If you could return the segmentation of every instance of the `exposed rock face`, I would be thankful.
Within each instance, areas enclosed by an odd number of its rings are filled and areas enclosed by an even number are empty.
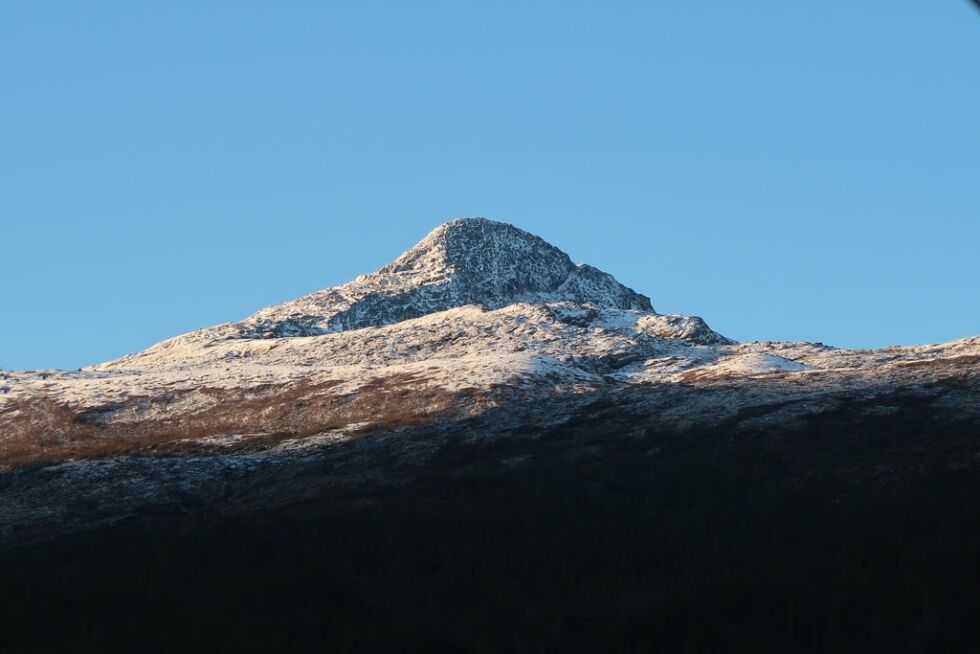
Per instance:
[[[587,265],[576,266],[565,253],[539,238],[511,225],[480,218],[453,220],[436,228],[417,245],[383,268],[338,287],[323,290],[293,301],[263,309],[239,324],[235,336],[243,338],[317,335],[370,326],[387,325],[433,313],[471,304],[493,309],[516,303],[540,303],[564,301],[593,304],[599,307],[653,311],[650,300],[617,282],[612,276]]]
[[[696,435],[707,430],[786,435],[805,425],[848,420],[859,426],[895,415],[925,415],[963,435],[980,425],[980,336],[940,345],[853,351],[808,343],[737,343],[711,330],[700,317],[655,314],[649,300],[593,267],[574,264],[564,252],[512,226],[483,219],[461,219],[442,225],[386,267],[340,286],[259,311],[246,319],[175,337],[143,351],[78,372],[0,372],[0,464],[10,471],[0,475],[0,537],[116,520],[144,506],[233,503],[248,495],[249,506],[266,501],[288,502],[309,487],[356,493],[359,484],[402,481],[458,442],[518,442],[521,456],[533,456],[535,439],[559,432],[572,415],[582,422],[601,412],[608,437],[654,438],[658,433]],[[148,465],[147,457],[166,457],[166,466]]]
[[[704,345],[718,345],[731,344],[735,343],[710,329],[702,318],[695,316],[673,315],[661,315],[657,314],[645,316],[638,320],[638,326],[646,333],[656,337],[672,339],[682,339],[687,341]]]

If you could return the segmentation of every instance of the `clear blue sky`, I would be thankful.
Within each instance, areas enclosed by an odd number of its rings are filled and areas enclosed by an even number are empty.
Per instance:
[[[938,341],[980,333],[980,14],[965,0],[670,2],[43,2],[0,4],[0,368],[79,367],[133,351],[180,332],[242,317],[265,305],[347,280],[387,262],[441,221],[464,214],[498,218],[532,231],[652,297],[658,311],[698,314],[726,335],[745,340],[804,339],[854,347]]]

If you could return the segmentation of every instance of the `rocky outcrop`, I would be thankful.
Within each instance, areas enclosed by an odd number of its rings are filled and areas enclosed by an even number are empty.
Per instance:
[[[494,309],[516,303],[541,303],[567,301],[609,308],[654,311],[648,298],[622,285],[611,276],[590,266],[574,264],[567,254],[539,238],[511,225],[481,218],[463,218],[441,225],[392,263],[341,286],[320,291],[293,301],[263,309],[237,325],[233,335],[238,338],[309,336],[365,327],[386,325],[466,305],[474,305]]]

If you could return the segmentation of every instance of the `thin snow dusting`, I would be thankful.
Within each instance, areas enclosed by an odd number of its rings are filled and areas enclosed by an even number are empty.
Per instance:
[[[459,219],[439,227],[389,265],[343,285],[260,310],[242,321],[215,326],[168,339],[146,350],[79,371],[0,372],[0,444],[6,425],[17,421],[28,402],[39,399],[84,415],[89,424],[163,420],[212,409],[224,401],[218,391],[257,393],[316,385],[324,395],[351,399],[392,379],[419,391],[484,392],[503,387],[543,393],[640,384],[710,384],[775,377],[813,378],[813,383],[914,373],[910,366],[924,362],[965,361],[980,354],[980,336],[944,344],[854,351],[809,343],[737,343],[711,330],[701,317],[656,314],[648,299],[591,266],[574,264],[565,252],[515,227],[483,219]],[[213,445],[232,442],[233,434],[215,434]]]

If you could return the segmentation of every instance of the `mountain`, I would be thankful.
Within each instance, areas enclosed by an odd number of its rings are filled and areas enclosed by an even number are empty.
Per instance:
[[[140,352],[78,371],[0,371],[0,574],[8,594],[0,620],[0,649],[17,651],[133,651],[153,644],[162,651],[573,651],[973,651],[980,638],[975,622],[980,499],[980,336],[936,345],[850,350],[817,343],[736,342],[714,331],[699,317],[656,313],[650,299],[515,226],[475,217],[442,224],[394,261],[373,273],[227,323],[177,336]]]
[[[606,308],[652,311],[649,299],[620,284],[609,275],[587,265],[575,265],[565,253],[539,238],[510,225],[479,218],[455,220],[439,226],[414,247],[377,272],[362,276],[346,284],[261,310],[237,325],[235,335],[241,338],[293,336],[312,336],[365,327],[386,325],[467,305],[479,305],[487,310],[518,303],[541,304],[561,301],[588,304]]]
[[[390,264],[347,283],[261,310],[242,320],[177,336],[138,353],[80,371],[4,372],[0,381],[0,461],[14,477],[33,480],[8,497],[0,513],[0,535],[20,527],[27,516],[37,524],[38,510],[65,525],[82,488],[98,511],[83,511],[81,521],[112,519],[129,502],[172,503],[170,483],[186,473],[209,504],[208,476],[191,473],[195,467],[238,467],[241,456],[289,464],[296,457],[315,458],[344,444],[382,442],[396,448],[402,443],[420,461],[443,447],[431,431],[462,428],[474,421],[483,425],[471,438],[504,439],[515,430],[545,428],[604,398],[615,406],[625,397],[650,428],[676,432],[728,425],[733,429],[783,429],[856,405],[873,417],[898,411],[895,398],[925,402],[959,420],[976,420],[979,413],[974,392],[980,337],[939,345],[851,351],[812,343],[737,343],[711,330],[700,317],[656,314],[649,299],[594,267],[575,264],[563,251],[512,225],[472,217],[442,224]],[[108,466],[115,480],[135,476],[122,495],[113,483],[87,489],[90,474],[101,478]],[[54,463],[60,472],[39,486],[29,471]],[[162,481],[147,468],[178,467]],[[130,490],[143,487],[143,496],[130,498]]]

